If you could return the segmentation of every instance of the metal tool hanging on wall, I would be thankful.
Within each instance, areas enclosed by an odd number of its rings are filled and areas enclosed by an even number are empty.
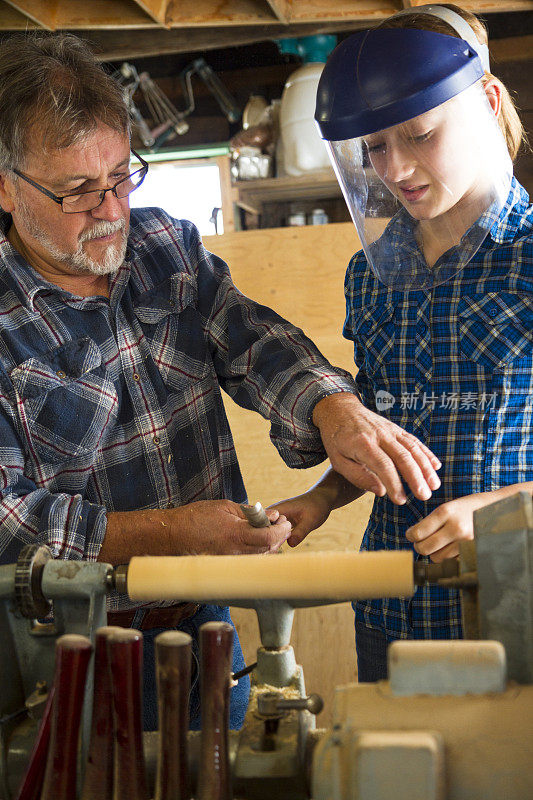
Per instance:
[[[144,146],[153,151],[157,150],[173,135],[184,135],[190,129],[185,119],[196,110],[192,81],[193,75],[198,75],[215,98],[221,109],[230,123],[236,123],[240,118],[242,113],[236,101],[216,74],[203,58],[198,58],[185,67],[179,75],[186,104],[183,110],[177,109],[146,71],[139,73],[131,63],[124,62],[116,76],[124,91],[126,103]],[[141,92],[151,117],[156,124],[152,130],[147,124],[133,98],[137,91]]]

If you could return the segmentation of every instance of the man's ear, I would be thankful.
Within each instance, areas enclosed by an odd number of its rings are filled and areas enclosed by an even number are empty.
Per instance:
[[[11,213],[14,207],[15,188],[12,179],[10,179],[9,174],[5,172],[0,172],[0,205],[3,210],[8,213]]]
[[[496,117],[498,119],[501,111],[502,93],[502,87],[500,82],[495,78],[491,76],[484,85],[484,89],[490,104]]]

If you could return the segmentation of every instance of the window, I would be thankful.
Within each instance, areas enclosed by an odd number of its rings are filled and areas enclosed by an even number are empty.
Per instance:
[[[141,187],[130,196],[130,206],[134,208],[155,206],[163,209],[173,217],[188,219],[196,225],[202,235],[210,235],[216,232],[223,233],[224,228],[221,210],[218,214],[217,230],[212,220],[213,209],[222,207],[221,183],[219,166],[216,159],[204,159],[161,161],[151,163],[147,177]]]

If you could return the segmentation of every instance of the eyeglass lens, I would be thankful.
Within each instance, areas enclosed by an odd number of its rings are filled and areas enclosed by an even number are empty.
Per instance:
[[[79,195],[70,195],[63,197],[63,201],[62,205],[64,213],[72,213],[91,210],[97,207],[102,201],[102,190],[96,190],[91,192],[80,193]],[[146,174],[146,170],[143,166],[141,169],[137,170],[116,184],[113,188],[113,193],[119,198],[124,198],[140,186]]]

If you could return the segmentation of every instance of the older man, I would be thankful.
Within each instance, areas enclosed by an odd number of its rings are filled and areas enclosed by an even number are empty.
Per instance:
[[[21,36],[0,45],[0,362],[0,549],[2,562],[13,560],[24,543],[45,542],[57,557],[122,563],[137,555],[264,553],[275,551],[290,535],[290,523],[271,510],[272,528],[250,528],[239,507],[246,495],[221,397],[221,387],[238,403],[270,419],[272,440],[289,467],[308,467],[330,456],[333,466],[351,482],[403,503],[405,497],[396,467],[415,493],[426,498],[438,484],[434,457],[415,439],[364,408],[356,398],[351,377],[330,365],[300,330],[237,292],[225,263],[204,249],[195,228],[187,221],[178,222],[158,209],[129,210],[128,196],[145,178],[148,165],[130,166],[129,118],[121,93],[79,39],[63,34]],[[229,619],[228,610],[210,606],[133,607],[126,597],[113,596],[109,603],[109,622],[141,628],[146,636],[145,727],[155,727],[152,640],[161,628],[178,627],[196,636],[198,626],[208,619]],[[247,686],[242,681],[232,695],[231,725],[238,728],[246,706]],[[198,692],[191,692],[192,726],[198,725]],[[237,641],[233,668],[244,665]]]

